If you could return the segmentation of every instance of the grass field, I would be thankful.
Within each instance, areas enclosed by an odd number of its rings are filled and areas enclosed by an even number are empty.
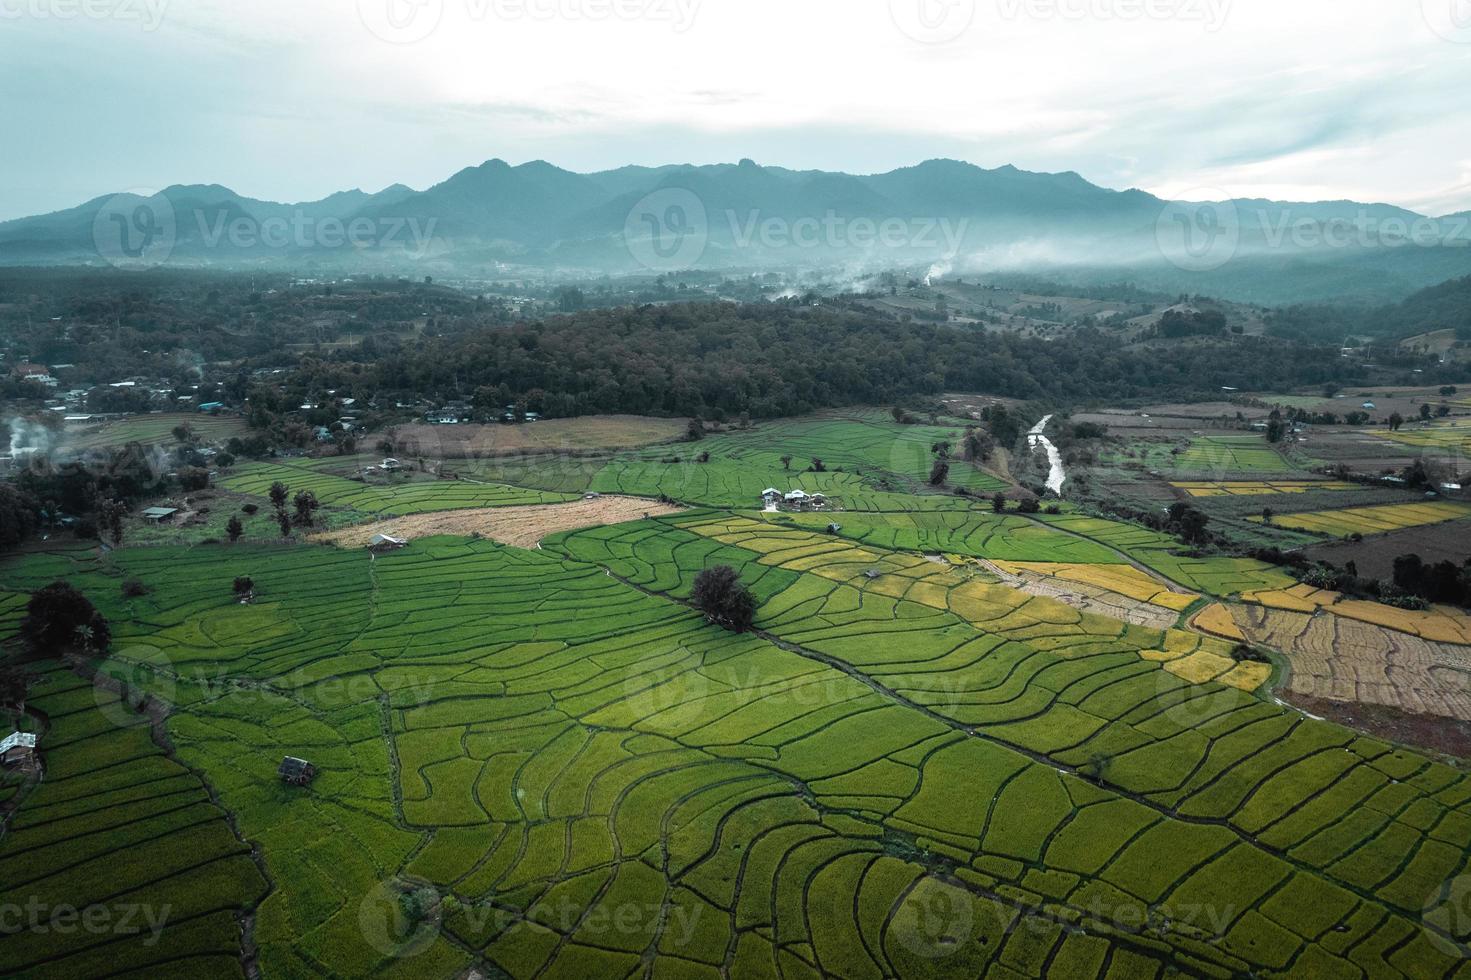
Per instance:
[[[1338,537],[1345,537],[1352,534],[1372,535],[1457,520],[1471,515],[1471,504],[1445,501],[1411,504],[1402,504],[1275,515],[1271,522],[1284,527]],[[1264,522],[1265,518],[1255,517],[1256,522]]]
[[[465,466],[479,478],[574,492],[592,491],[654,497],[662,494],[681,501],[719,507],[754,507],[766,488],[825,493],[845,510],[871,512],[957,508],[967,506],[949,497],[914,495],[914,491],[925,490],[935,458],[932,446],[947,441],[958,450],[963,427],[901,426],[876,413],[860,413],[852,417],[826,417],[767,423],[748,430],[711,435],[700,441],[628,452],[601,459],[559,456],[479,460]],[[984,495],[1010,488],[1006,481],[962,460],[952,458],[948,485]],[[824,471],[814,471],[814,460],[822,460]],[[703,453],[709,453],[709,462],[696,461]]]
[[[887,460],[871,433],[901,430],[874,413],[707,438],[711,463],[662,463],[656,450],[574,461],[549,456],[475,464],[486,484],[408,476],[377,486],[344,478],[342,460],[241,465],[227,488],[260,496],[276,478],[347,513],[392,516],[562,500],[610,484],[691,490],[693,508],[645,520],[518,537],[527,550],[461,535],[422,538],[388,555],[318,544],[56,549],[0,559],[0,641],[16,631],[28,591],[62,577],[86,592],[113,624],[113,654],[99,666],[127,698],[49,662],[30,695],[48,774],[0,836],[0,910],[31,901],[169,909],[159,943],[107,933],[68,935],[0,923],[0,975],[201,976],[454,978],[467,977],[821,978],[1465,977],[1471,931],[1456,885],[1471,862],[1471,774],[1403,748],[1303,715],[1269,698],[1270,665],[1239,659],[1232,609],[1207,602],[1242,593],[1238,608],[1357,623],[1424,641],[1362,666],[1408,671],[1453,622],[1305,591],[1279,568],[1246,559],[1190,556],[1162,533],[1081,513],[996,516],[981,501],[915,492],[936,434],[913,426]],[[800,445],[830,467],[790,480],[834,481],[865,507],[837,515],[754,513],[754,498]],[[710,625],[687,604],[696,574],[717,563],[734,566],[757,597],[756,630],[738,635]],[[1263,620],[1320,680],[1342,669],[1330,632],[1300,642]],[[1159,624],[1132,622],[1070,605],[1068,591],[1150,606]],[[275,771],[288,754],[318,766],[309,787],[287,787]],[[156,732],[131,706],[146,694],[168,709]],[[232,581],[253,578],[253,602],[236,601]],[[257,959],[241,956],[244,911]],[[125,598],[121,584],[136,578],[150,591]]]
[[[511,425],[458,425],[446,426],[418,424],[395,427],[389,434],[394,444],[394,452],[405,457],[418,456],[455,459],[480,457],[498,453],[537,451],[552,453],[594,450],[614,450],[682,439],[687,431],[687,420],[626,416],[593,416],[580,418],[544,420],[533,424]]]

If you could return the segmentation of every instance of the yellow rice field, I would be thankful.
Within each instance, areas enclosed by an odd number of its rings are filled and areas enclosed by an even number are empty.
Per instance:
[[[1355,484],[1339,481],[1282,481],[1260,482],[1230,482],[1209,481],[1205,482],[1175,482],[1170,485],[1194,498],[1233,496],[1255,496],[1295,494],[1323,491],[1350,491],[1360,488]]]
[[[1441,523],[1471,516],[1471,504],[1445,501],[1388,505],[1277,515],[1272,522],[1277,526],[1341,537],[1345,537],[1355,533],[1366,535],[1385,533],[1415,527]],[[1257,523],[1263,523],[1263,518],[1253,518]]]

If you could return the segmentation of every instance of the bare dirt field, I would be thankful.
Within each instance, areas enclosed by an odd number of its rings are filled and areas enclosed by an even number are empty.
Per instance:
[[[594,499],[565,504],[462,510],[421,514],[366,524],[313,536],[313,540],[326,541],[345,547],[364,547],[378,534],[406,540],[441,535],[467,536],[475,534],[500,543],[523,548],[535,548],[542,539],[557,532],[622,523],[675,513],[681,508],[639,498],[605,496]]]
[[[685,435],[689,421],[635,416],[591,416],[573,419],[555,419],[520,425],[444,425],[413,424],[396,427],[388,433],[395,444],[394,453],[402,457],[423,457],[441,459],[474,458],[529,452],[570,452],[629,448],[678,439]]]
[[[1471,723],[1434,716],[1413,714],[1389,706],[1336,701],[1285,691],[1282,695],[1282,700],[1316,716],[1399,743],[1423,748],[1461,758],[1471,758]]]
[[[1366,539],[1361,542],[1337,542],[1309,547],[1304,552],[1308,558],[1342,567],[1350,561],[1355,562],[1359,576],[1384,580],[1392,579],[1394,558],[1417,553],[1427,564],[1450,560],[1458,565],[1471,558],[1471,521],[1459,521],[1449,524],[1412,528]]]

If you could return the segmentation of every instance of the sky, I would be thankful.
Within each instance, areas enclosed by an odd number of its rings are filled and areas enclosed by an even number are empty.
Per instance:
[[[420,189],[491,157],[519,163],[540,158],[582,172],[629,164],[712,163],[751,158],[763,164],[873,173],[940,157],[1044,171],[1074,171],[1107,188],[1137,187],[1176,200],[1217,200],[1227,197],[1386,202],[1437,215],[1471,208],[1471,0],[0,0],[0,220],[71,207],[104,194],[184,183],[220,183],[250,197],[296,202],[355,187],[373,192],[398,181]]]

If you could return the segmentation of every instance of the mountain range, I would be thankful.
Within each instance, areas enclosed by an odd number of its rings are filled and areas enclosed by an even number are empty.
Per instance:
[[[130,193],[101,197],[68,210],[0,223],[0,265],[104,264],[234,268],[271,265],[326,272],[391,271],[406,274],[504,275],[508,269],[570,275],[680,272],[700,268],[735,273],[799,269],[839,276],[885,268],[981,275],[988,271],[1031,271],[1079,281],[1135,281],[1150,288],[1211,293],[1236,300],[1277,304],[1321,300],[1396,300],[1428,285],[1471,272],[1471,212],[1434,218],[1389,205],[1344,201],[1300,203],[1247,199],[1189,203],[1170,202],[1140,190],[1107,190],[1074,173],[1040,173],[939,159],[873,176],[790,169],[754,164],[637,166],[581,175],[540,161],[514,166],[498,159],[465,169],[422,191],[397,184],[376,193],[347,190],[317,201],[290,204],[255,200],[220,185],[176,185],[146,196]]]

